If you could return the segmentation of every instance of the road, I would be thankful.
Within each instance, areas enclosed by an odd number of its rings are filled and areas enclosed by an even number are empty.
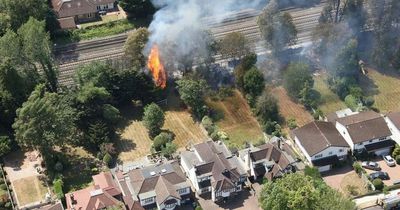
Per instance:
[[[73,83],[72,77],[77,67],[83,64],[98,60],[104,60],[121,58],[123,55],[123,46],[127,37],[127,33],[120,35],[106,38],[67,45],[68,46],[55,47],[55,57],[58,62],[60,71],[59,82],[64,85],[72,85]],[[211,20],[205,20],[205,24],[211,28],[211,32],[217,40],[222,38],[227,34],[235,31],[243,33],[254,45],[255,52],[259,54],[266,53],[257,24],[257,18],[261,11],[257,10],[249,9],[231,14],[220,23],[216,23]],[[314,7],[305,9],[288,9],[287,11],[292,15],[294,23],[298,31],[298,44],[305,44],[311,42],[311,32],[318,23],[318,19],[325,3],[323,3]],[[217,62],[222,60],[217,56],[216,58]]]

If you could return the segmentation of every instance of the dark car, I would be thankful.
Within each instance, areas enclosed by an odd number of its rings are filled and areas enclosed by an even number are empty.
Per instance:
[[[363,168],[369,169],[371,170],[380,171],[381,169],[378,163],[377,162],[367,161],[363,161],[365,162],[361,162],[363,163],[361,164]]]
[[[373,180],[377,178],[384,180],[386,180],[390,179],[388,174],[387,172],[383,172],[379,171],[380,172],[375,172],[370,174],[369,176],[371,180]]]

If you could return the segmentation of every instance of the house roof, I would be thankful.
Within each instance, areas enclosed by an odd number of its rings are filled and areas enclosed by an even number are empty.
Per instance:
[[[352,140],[355,144],[374,139],[390,136],[391,133],[383,117],[379,114],[375,112],[371,111],[367,111],[365,112],[361,112],[357,114],[337,119],[337,122],[345,126]]]
[[[66,194],[66,202],[69,210],[73,205],[75,209],[100,209],[112,206],[120,205],[120,202],[112,196],[117,196],[121,194],[121,192],[114,181],[110,172],[101,172],[101,173],[91,177],[94,181],[94,185],[88,187],[71,193]]]
[[[61,29],[74,29],[76,28],[76,24],[74,18],[72,17],[67,17],[63,18],[57,19],[59,23]]]
[[[46,205],[39,208],[36,210],[64,210],[64,208],[61,202],[62,201],[58,201],[58,202]]]
[[[318,121],[314,121],[294,130],[293,133],[298,139],[303,148],[305,149],[308,155],[312,156],[322,151],[331,146],[344,147],[349,147],[349,146],[344,139],[336,129],[334,125],[329,122]]]
[[[400,112],[392,112],[387,114],[387,118],[389,118],[392,123],[396,126],[396,128],[400,130]]]
[[[75,16],[98,12],[96,6],[92,0],[53,0],[51,1],[53,9],[56,13],[59,19],[60,18],[71,17]]]
[[[127,175],[130,180],[127,184],[130,185],[134,195],[139,197],[142,196],[146,197],[150,194],[155,195],[157,203],[162,204],[168,197],[174,197],[180,199],[179,193],[176,190],[191,186],[189,184],[186,180],[185,176],[181,170],[177,161],[172,162],[157,166],[153,166],[140,169],[136,169],[129,171]]]

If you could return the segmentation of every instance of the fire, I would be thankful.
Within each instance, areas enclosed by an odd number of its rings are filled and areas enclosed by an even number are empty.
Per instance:
[[[150,54],[148,58],[148,67],[152,74],[154,79],[155,84],[163,89],[166,87],[167,78],[166,73],[164,67],[161,62],[160,59],[158,46],[157,45],[153,45]]]

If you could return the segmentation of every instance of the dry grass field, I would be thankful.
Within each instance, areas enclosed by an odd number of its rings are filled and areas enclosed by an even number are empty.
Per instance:
[[[18,204],[21,208],[23,206],[34,202],[43,201],[48,190],[43,181],[39,180],[39,176],[32,176],[30,177],[24,178],[16,180],[12,183],[14,189],[17,195]]]
[[[297,124],[299,127],[304,125],[309,122],[313,121],[313,118],[309,112],[302,105],[292,101],[283,87],[277,87],[273,89],[272,88],[272,93],[278,100],[279,106],[279,110],[282,117],[286,120],[292,118],[296,119]]]
[[[390,74],[385,74],[377,71],[373,69],[368,69],[368,75],[369,80],[362,80],[363,87],[367,94],[374,97],[375,101],[374,107],[380,110],[380,112],[385,113],[392,111],[400,111],[400,77],[397,75]]]
[[[343,101],[341,101],[339,97],[328,88],[327,81],[326,82],[327,77],[326,73],[322,73],[314,76],[314,89],[318,91],[321,95],[321,103],[319,107],[325,115],[335,111],[343,109],[347,107]]]
[[[228,97],[221,101],[212,101],[211,99],[207,100],[207,105],[214,110],[222,115],[221,119],[217,121],[217,125],[220,129],[228,134],[230,141],[238,146],[243,145],[245,141],[255,142],[264,136],[259,124],[252,114],[247,102],[238,91],[234,91],[234,95],[232,97]]]
[[[177,95],[171,92],[168,96],[168,102],[166,106],[162,106],[165,112],[165,123],[162,129],[173,132],[175,135],[174,143],[178,145],[179,148],[183,148],[190,143],[199,143],[208,139],[206,132],[200,125],[198,122],[195,122],[187,109],[181,106],[181,102]],[[148,132],[141,121],[141,117],[137,113],[133,116],[127,115],[127,122],[123,129],[120,130],[121,140],[117,143],[117,147],[120,152],[119,160],[123,162],[136,160],[150,153],[152,142],[148,135]],[[129,110],[125,111],[122,111],[122,115],[126,117],[123,112],[129,112]]]

